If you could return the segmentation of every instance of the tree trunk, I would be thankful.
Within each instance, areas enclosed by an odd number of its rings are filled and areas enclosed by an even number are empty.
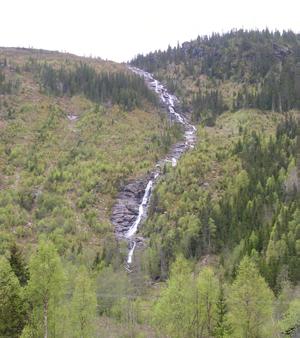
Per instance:
[[[279,111],[281,114],[282,110],[282,102],[281,93],[279,91],[278,101]]]
[[[48,338],[48,298],[46,298],[44,302],[44,338]]]

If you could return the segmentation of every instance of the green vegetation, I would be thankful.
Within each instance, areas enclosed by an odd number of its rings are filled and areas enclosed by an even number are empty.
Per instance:
[[[0,333],[1,337],[18,337],[22,331],[25,321],[24,293],[15,274],[14,274],[9,263],[5,257],[0,257],[0,297],[1,301],[0,312]]]
[[[158,105],[156,99],[140,78],[131,74],[124,65],[51,52],[17,49],[0,49],[0,336],[29,338],[76,337],[240,337],[255,338],[295,336],[299,330],[300,209],[299,204],[299,104],[299,36],[291,32],[271,33],[267,31],[234,31],[227,34],[201,38],[166,51],[138,57],[132,63],[154,73],[182,98],[184,108],[191,112],[194,122],[204,121],[198,127],[198,141],[195,148],[184,154],[176,167],[166,165],[153,193],[147,219],[141,230],[146,245],[134,259],[133,273],[129,274],[124,269],[125,242],[117,242],[110,219],[111,208],[122,183],[146,175],[180,136],[180,127],[170,125]]]
[[[126,110],[132,110],[136,107],[142,107],[142,101],[146,99],[154,104],[157,104],[157,98],[154,93],[148,89],[143,79],[136,75],[124,72],[112,72],[114,73],[104,72],[98,73],[95,68],[83,62],[77,63],[72,66],[68,65],[61,65],[59,69],[54,68],[51,64],[43,63],[37,63],[35,59],[31,59],[25,66],[25,69],[34,72],[38,77],[41,86],[46,92],[60,96],[66,95],[73,96],[76,94],[83,94],[90,100],[102,103],[110,102],[113,104],[118,104]]]
[[[70,258],[82,254],[84,263],[90,266],[97,255],[105,260],[105,264],[110,264],[112,260],[120,261],[119,252],[114,239],[114,230],[110,222],[110,210],[120,186],[124,181],[144,175],[168,149],[178,136],[178,127],[170,126],[163,113],[158,110],[153,95],[140,78],[131,75],[125,67],[97,60],[82,59],[74,57],[62,58],[60,54],[31,52],[21,50],[13,51],[3,50],[2,71],[13,81],[19,81],[21,85],[18,93],[7,93],[1,96],[0,105],[0,224],[0,253],[5,253],[15,241],[24,244],[25,252],[30,252],[35,245],[40,234],[45,234],[55,243],[61,256]],[[51,86],[59,84],[67,91],[57,93]],[[26,278],[23,272],[15,271],[22,284]],[[127,95],[127,91],[136,95],[136,101]],[[130,108],[126,103],[126,99],[132,103]],[[96,87],[97,93],[91,91]]]
[[[145,56],[139,55],[131,62],[135,65],[152,72],[167,84],[182,100],[185,106],[192,109],[194,121],[207,119],[210,123],[221,113],[229,109],[234,111],[244,108],[256,108],[281,112],[300,107],[300,97],[299,93],[300,83],[300,40],[299,35],[287,30],[282,33],[278,31],[271,32],[267,29],[262,31],[254,31],[234,30],[224,34],[213,34],[209,37],[201,37],[173,48],[169,47],[166,51],[158,51]]]
[[[257,270],[254,263],[248,258],[244,258],[240,266],[235,280],[232,285],[226,287],[226,297],[221,292],[222,288],[218,277],[211,268],[206,267],[201,270],[196,279],[192,278],[190,267],[183,258],[179,258],[173,265],[169,281],[154,309],[155,321],[161,324],[161,330],[172,337],[273,337],[275,327],[272,328],[273,294]],[[224,311],[220,318],[219,303],[220,296],[225,307],[228,302],[228,310]]]
[[[290,280],[295,283],[299,280],[298,269],[300,256],[297,248],[299,237],[297,228],[299,211],[299,204],[297,188],[298,178],[293,176],[296,170],[297,147],[296,138],[298,131],[297,123],[291,116],[287,116],[278,126],[274,135],[260,132],[253,123],[249,130],[244,122],[245,130],[234,128],[234,122],[230,130],[225,116],[217,121],[216,133],[208,129],[199,132],[200,141],[196,149],[186,154],[175,170],[171,168],[154,193],[150,215],[144,228],[146,236],[150,238],[151,258],[155,261],[149,269],[152,276],[156,273],[164,278],[167,273],[169,262],[173,260],[180,251],[186,258],[199,259],[204,255],[221,254],[226,274],[234,277],[236,266],[245,254],[255,257],[263,275],[275,291],[280,287],[280,276],[285,272]],[[253,121],[254,112],[248,112],[248,125]],[[265,118],[272,125],[272,118]],[[236,119],[237,112],[232,119]]]
[[[141,79],[133,75],[123,66],[104,61],[40,51],[1,49],[0,62],[1,77],[0,112],[0,250],[1,257],[0,310],[0,337],[71,337],[76,333],[81,337],[107,336],[99,322],[111,318],[111,327],[119,327],[124,332],[135,332],[137,323],[135,317],[128,323],[128,315],[136,312],[135,299],[137,295],[129,278],[123,271],[123,254],[115,238],[114,229],[110,221],[110,211],[121,185],[126,181],[145,175],[180,136],[179,128],[170,124],[157,105],[156,99]],[[56,85],[66,91],[55,91]],[[127,296],[131,292],[133,297],[128,301]],[[119,289],[117,297],[113,295]]]

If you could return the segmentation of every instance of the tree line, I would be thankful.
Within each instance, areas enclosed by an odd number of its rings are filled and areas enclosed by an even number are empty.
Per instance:
[[[170,47],[165,51],[156,51],[147,55],[139,55],[132,60],[132,64],[156,74],[167,83],[171,83],[174,90],[184,101],[189,95],[188,105],[193,111],[195,121],[199,121],[201,115],[202,120],[210,113],[214,114],[214,110],[222,111],[226,109],[237,110],[243,108],[255,108],[283,112],[300,107],[300,78],[299,74],[300,64],[300,40],[299,35],[291,31],[276,31],[272,32],[267,29],[262,31],[254,30],[233,30],[224,34],[213,34],[209,36],[198,37],[197,39],[172,48]],[[183,82],[182,79],[188,79],[193,82],[196,92]],[[230,92],[224,85],[229,83],[235,89]],[[226,96],[226,105],[224,106],[221,99],[222,95]],[[214,96],[218,92],[219,102]]]
[[[89,99],[95,102],[117,104],[130,111],[137,107],[141,107],[145,101],[152,104],[157,105],[157,98],[153,93],[146,85],[143,79],[136,75],[124,72],[97,72],[95,68],[84,62],[77,63],[72,67],[62,65],[58,69],[47,63],[38,63],[32,58],[24,69],[33,71],[37,75],[40,82],[41,89],[50,94],[60,96],[67,95],[72,96],[78,94],[83,94]]]

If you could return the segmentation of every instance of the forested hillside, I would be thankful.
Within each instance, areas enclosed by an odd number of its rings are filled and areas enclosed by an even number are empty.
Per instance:
[[[131,63],[152,72],[181,98],[185,110],[190,112],[193,122],[200,122],[197,146],[183,157],[176,168],[166,168],[166,174],[155,189],[147,221],[143,228],[143,233],[149,240],[149,247],[144,253],[144,267],[154,281],[169,278],[167,288],[159,301],[156,310],[164,308],[169,317],[169,323],[161,322],[161,329],[172,336],[219,337],[229,336],[240,337],[271,337],[276,336],[270,317],[260,324],[250,323],[253,318],[248,318],[249,328],[243,327],[243,318],[238,324],[229,312],[225,317],[232,325],[223,322],[221,333],[218,316],[225,308],[218,308],[217,294],[226,303],[227,311],[235,311],[231,300],[241,274],[241,269],[252,270],[250,260],[280,303],[288,288],[297,294],[293,310],[295,317],[299,316],[299,269],[300,263],[299,240],[299,186],[300,164],[299,160],[300,56],[300,36],[292,32],[246,31],[240,30],[222,34],[213,34],[209,37],[199,37],[195,40],[164,51],[157,51],[144,56],[139,54]],[[178,255],[193,263],[192,271],[205,274],[206,281],[199,282],[195,287],[201,293],[201,282],[210,287],[211,304],[194,316],[199,316],[197,325],[188,306],[193,296],[189,293],[194,283],[182,274],[182,280],[174,272],[174,261],[178,262]],[[186,288],[182,295],[182,303],[173,304],[173,313],[167,309],[174,300],[175,284]],[[299,323],[298,318],[285,333],[289,336],[295,334]],[[283,315],[273,304],[273,317],[275,321]],[[214,271],[201,272],[204,266],[214,267]],[[242,315],[248,311],[240,308],[233,316]],[[175,314],[180,305],[188,307]],[[258,303],[251,311],[260,311]],[[179,269],[186,269],[182,259]],[[175,324],[176,318],[185,318]],[[214,293],[214,287],[222,290]],[[233,283],[229,289],[227,283]],[[211,313],[207,312],[210,305]]]
[[[200,338],[216,337],[251,338],[296,337],[300,330],[300,207],[299,203],[300,173],[300,36],[292,32],[246,31],[239,30],[195,39],[174,48],[138,56],[131,62],[136,66],[151,72],[179,97],[181,104],[165,90],[161,90],[161,103],[156,97],[158,82],[154,79],[148,87],[143,80],[122,64],[48,51],[24,49],[0,49],[0,337],[44,338],[148,337]],[[133,257],[133,264],[125,266],[128,249],[126,240],[117,239],[111,220],[112,207],[120,190],[126,198],[126,183],[137,182],[158,172],[148,208],[134,240],[138,244]],[[173,113],[182,112],[182,124],[197,134],[197,138],[175,164],[172,157],[161,162],[174,142],[185,148],[180,126],[168,119],[162,101],[167,98]],[[127,206],[136,217],[139,211],[130,202]],[[141,189],[141,205],[146,206]],[[190,124],[189,117],[197,129]]]
[[[169,47],[166,51],[159,51],[151,53],[145,56],[139,54],[131,63],[152,72],[159,78],[165,81],[168,85],[182,100],[186,107],[192,109],[194,121],[207,119],[211,122],[221,113],[227,110],[235,111],[242,108],[256,108],[281,112],[300,107],[299,93],[300,89],[300,36],[291,31],[282,32],[256,31],[248,31],[238,30],[223,34],[213,34],[209,37],[201,37],[173,48]]]
[[[144,236],[149,238],[149,246],[143,256],[144,268],[154,280],[167,279],[167,284],[153,307],[154,324],[165,334],[174,337],[296,337],[299,329],[299,306],[300,302],[299,285],[299,267],[300,263],[299,238],[299,114],[290,115],[252,110],[241,110],[222,114],[217,118],[214,127],[200,127],[198,133],[199,140],[197,146],[183,157],[176,168],[166,168],[166,174],[154,191],[150,213],[143,229]]]
[[[299,162],[297,167],[296,163],[299,152],[296,137],[299,130],[296,122],[291,116],[285,118],[276,126],[275,121],[281,118],[277,115],[260,117],[258,112],[236,112],[232,118],[227,114],[217,120],[217,130],[204,129],[199,132],[200,141],[197,148],[186,155],[175,170],[170,170],[155,192],[153,199],[151,213],[144,228],[150,240],[149,256],[146,260],[150,265],[150,270],[153,277],[166,276],[169,264],[179,252],[186,257],[195,260],[216,254],[221,254],[219,258],[227,275],[231,278],[235,276],[237,266],[244,255],[254,257],[263,275],[275,292],[280,289],[281,278],[287,278],[294,283],[299,282],[299,235],[298,231],[299,215],[299,176]]]
[[[19,337],[25,325],[24,337],[42,337],[46,326],[50,337],[71,337],[69,332],[78,330],[79,337],[83,336],[80,330],[87,330],[83,337],[94,336],[83,326],[96,327],[95,275],[91,280],[91,274],[99,264],[102,268],[123,266],[123,257],[115,238],[114,229],[110,221],[110,212],[118,191],[124,182],[144,175],[168,149],[178,136],[178,130],[170,126],[159,106],[155,95],[148,88],[142,79],[128,70],[126,66],[91,58],[81,58],[73,55],[39,50],[1,48],[0,53],[0,252],[1,256],[0,279],[1,308],[0,337]],[[60,330],[72,303],[75,324]],[[79,324],[80,310],[88,317],[88,324]],[[80,294],[85,286],[92,294]],[[82,297],[87,297],[82,305]]]

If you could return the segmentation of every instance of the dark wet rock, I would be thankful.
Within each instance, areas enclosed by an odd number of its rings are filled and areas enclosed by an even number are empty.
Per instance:
[[[273,47],[274,53],[276,57],[282,60],[283,59],[289,55],[293,53],[292,52],[289,48],[289,47],[276,44],[277,43],[273,43]]]

